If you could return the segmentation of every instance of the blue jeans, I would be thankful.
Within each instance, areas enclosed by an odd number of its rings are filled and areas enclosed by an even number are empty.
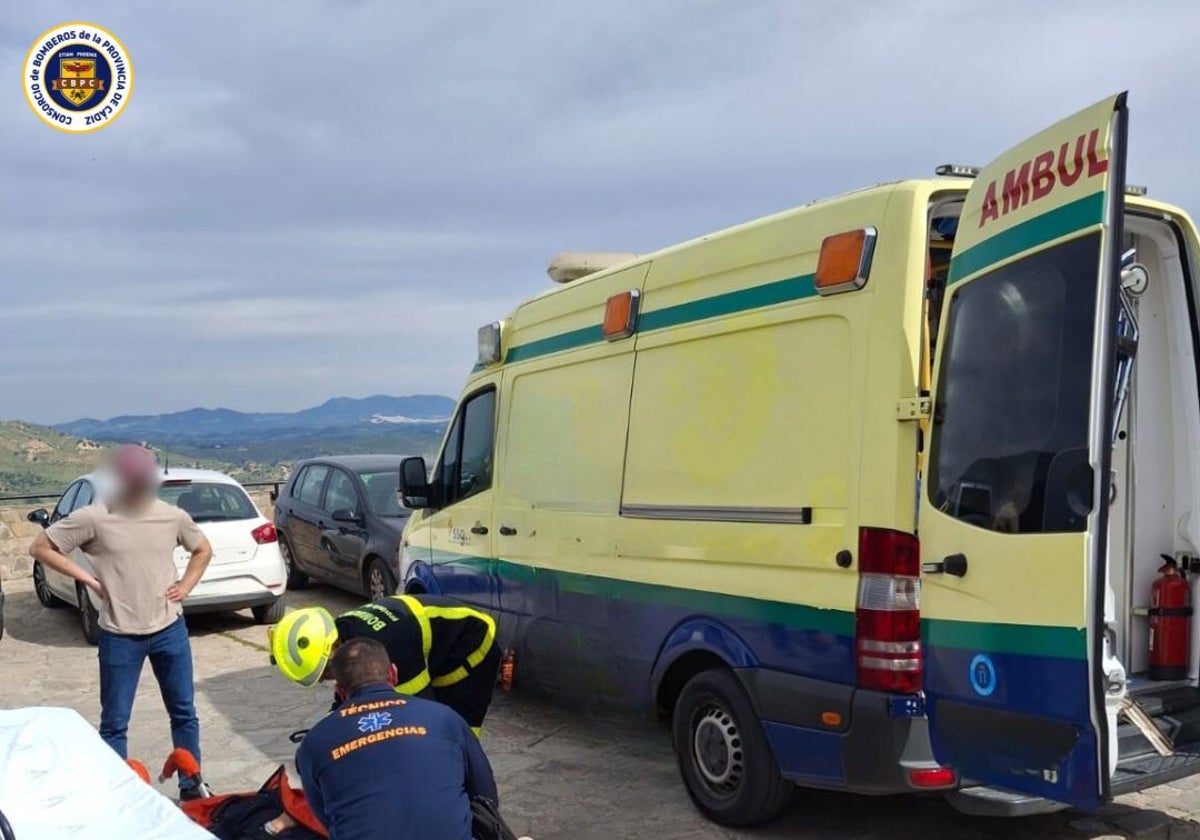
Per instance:
[[[101,630],[99,646],[101,705],[100,736],[123,759],[127,758],[127,730],[143,664],[148,657],[170,719],[173,747],[187,749],[200,762],[199,723],[194,704],[194,687],[191,648],[185,621],[181,616],[175,623],[155,633],[144,635],[122,635]],[[190,786],[190,781],[180,780],[181,789]]]

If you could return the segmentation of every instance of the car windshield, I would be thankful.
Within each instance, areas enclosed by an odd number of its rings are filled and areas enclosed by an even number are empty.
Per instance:
[[[239,486],[227,483],[199,481],[174,481],[168,480],[160,487],[159,496],[162,500],[183,509],[198,523],[255,519],[260,515],[248,496]]]
[[[393,517],[403,516],[406,512],[400,507],[398,495],[398,473],[398,469],[361,472],[359,476],[365,486],[369,506],[372,512],[380,516]]]

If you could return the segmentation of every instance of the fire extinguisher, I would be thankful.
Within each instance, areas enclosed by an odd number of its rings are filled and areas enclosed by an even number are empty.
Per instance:
[[[1158,570],[1160,577],[1156,579],[1152,587],[1149,626],[1149,675],[1151,680],[1164,680],[1183,679],[1187,677],[1191,610],[1190,587],[1181,573],[1175,558],[1168,555],[1162,555],[1164,563]]]

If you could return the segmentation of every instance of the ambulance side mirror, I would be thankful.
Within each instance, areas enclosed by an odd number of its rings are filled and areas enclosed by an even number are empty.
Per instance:
[[[426,464],[423,457],[409,457],[402,460],[399,469],[399,488],[402,504],[409,509],[422,509],[430,507],[431,501],[431,492]]]

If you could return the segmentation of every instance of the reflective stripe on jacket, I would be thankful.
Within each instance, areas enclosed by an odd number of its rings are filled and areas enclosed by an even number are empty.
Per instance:
[[[415,696],[430,687],[440,688],[452,685],[462,680],[485,658],[495,641],[495,623],[491,616],[448,598],[426,595],[396,595],[365,604],[338,617],[336,622],[340,640],[361,637],[374,638],[384,645],[398,671],[397,691]]]

